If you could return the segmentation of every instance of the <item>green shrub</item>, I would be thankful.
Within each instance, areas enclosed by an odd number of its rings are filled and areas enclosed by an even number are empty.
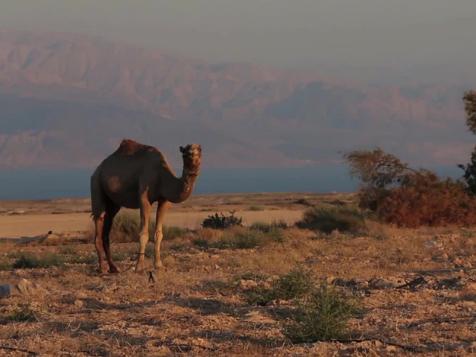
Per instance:
[[[297,267],[286,274],[280,277],[272,283],[271,287],[267,288],[262,286],[257,286],[256,288],[245,291],[244,293],[246,301],[250,304],[263,306],[274,300],[280,299],[281,300],[289,300],[299,298],[308,293],[313,287],[312,277],[310,272],[305,270],[301,267]]]
[[[23,254],[17,259],[15,261],[12,266],[15,269],[27,269],[42,268],[46,268],[56,266],[60,266],[64,265],[64,258],[56,254],[49,253],[42,256],[37,257],[27,254]]]
[[[364,217],[360,211],[356,209],[342,206],[337,207],[329,206],[321,206],[319,207],[315,207],[305,211],[303,219],[297,223],[297,227],[320,231],[328,234],[335,230],[342,232],[359,233],[365,230],[365,222]]]
[[[209,248],[209,244],[208,240],[201,238],[197,238],[192,241],[193,245],[194,245],[202,249],[207,249]]]
[[[273,289],[271,289],[261,286],[248,290],[244,291],[243,294],[247,303],[251,305],[265,306],[270,302],[276,299]]]
[[[354,302],[334,288],[322,284],[298,304],[295,312],[286,323],[283,330],[285,336],[289,338],[294,343],[310,343],[318,341],[325,341],[342,338],[347,335],[347,321],[357,313],[357,309]]]
[[[213,215],[209,215],[202,223],[202,228],[224,229],[235,226],[242,226],[242,218],[234,216],[235,212],[230,212],[229,216],[222,213],[216,213]]]
[[[280,299],[288,300],[297,298],[301,297],[310,291],[313,287],[313,283],[311,273],[301,267],[299,267],[292,270],[288,273],[280,277],[273,285],[273,290],[276,297]]]

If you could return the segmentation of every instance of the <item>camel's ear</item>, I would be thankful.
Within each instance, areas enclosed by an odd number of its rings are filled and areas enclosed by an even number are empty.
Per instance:
[[[181,153],[184,153],[185,152],[185,148],[181,146],[180,147],[179,149]]]

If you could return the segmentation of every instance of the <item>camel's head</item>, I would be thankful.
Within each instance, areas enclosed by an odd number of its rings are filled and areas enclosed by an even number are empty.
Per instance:
[[[184,147],[180,146],[180,152],[182,153],[183,161],[184,159],[184,164],[192,168],[198,169],[200,165],[201,161],[201,156],[202,150],[200,145],[198,144],[189,144]]]

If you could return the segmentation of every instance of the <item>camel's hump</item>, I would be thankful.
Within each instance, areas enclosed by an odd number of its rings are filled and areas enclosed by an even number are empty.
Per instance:
[[[152,151],[157,152],[158,150],[154,147],[142,144],[130,139],[123,139],[120,144],[119,149],[118,147],[117,152],[123,154],[128,155],[132,155],[139,152],[148,151]]]

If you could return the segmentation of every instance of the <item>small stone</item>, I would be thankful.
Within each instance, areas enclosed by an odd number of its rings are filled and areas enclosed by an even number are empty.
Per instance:
[[[82,308],[84,306],[84,302],[81,300],[77,300],[79,299],[75,300],[73,304],[75,304],[73,305],[79,308]]]
[[[467,283],[465,287],[465,291],[467,291],[469,293],[476,294],[476,282],[471,282]]]
[[[388,352],[393,353],[397,352],[397,348],[396,346],[388,345],[390,346],[386,346],[386,351]]]
[[[7,297],[9,297],[11,294],[12,290],[12,286],[9,284],[3,284],[1,285],[0,286],[0,298]]]

